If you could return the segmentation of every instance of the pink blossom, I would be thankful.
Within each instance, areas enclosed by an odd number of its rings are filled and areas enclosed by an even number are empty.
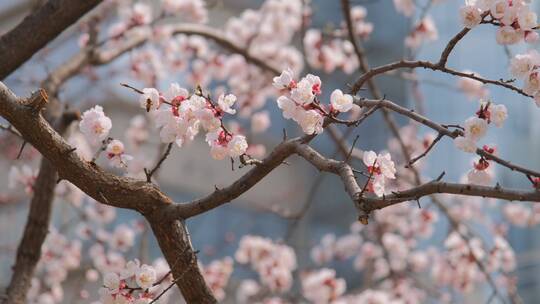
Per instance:
[[[79,128],[86,138],[92,145],[96,145],[107,137],[112,126],[111,120],[105,115],[101,106],[96,106],[82,113],[82,118],[79,124]]]
[[[313,303],[322,304],[330,303],[340,297],[346,291],[346,283],[344,279],[336,278],[336,274],[334,270],[326,268],[321,269],[321,270],[305,273],[301,276],[302,288],[302,292],[305,298],[313,302]]]
[[[332,92],[330,99],[331,101],[332,108],[340,112],[345,112],[349,111],[352,107],[353,103],[353,98],[352,96],[348,94],[343,94],[342,90],[337,89]]]

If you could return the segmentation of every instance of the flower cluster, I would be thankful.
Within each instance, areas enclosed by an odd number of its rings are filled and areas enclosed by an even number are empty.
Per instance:
[[[101,144],[100,152],[104,150],[111,166],[114,167],[127,169],[130,161],[133,160],[132,156],[125,153],[124,144],[119,140],[113,139],[108,136],[112,126],[111,119],[105,115],[102,107],[98,105],[84,112],[81,120],[79,123],[79,129],[84,136],[87,142],[94,146]],[[77,140],[77,147],[85,147],[84,140]],[[83,158],[88,158],[83,155]],[[82,154],[88,154],[83,152]]]
[[[225,257],[224,259],[212,261],[210,264],[204,266],[199,264],[199,266],[206,282],[212,291],[217,300],[220,301],[224,300],[225,296],[225,288],[233,271],[233,259],[229,257]]]
[[[432,274],[439,283],[451,285],[456,289],[464,292],[468,292],[472,291],[474,284],[483,281],[485,278],[478,264],[487,259],[487,263],[490,272],[502,271],[509,272],[515,270],[515,255],[505,239],[499,236],[495,236],[495,245],[489,252],[484,248],[481,240],[477,238],[464,239],[461,233],[455,232],[450,233],[445,241],[445,247],[448,252],[444,257],[439,256],[435,259],[432,270]]]
[[[508,116],[507,110],[505,106],[501,104],[494,104],[489,101],[480,100],[480,108],[476,113],[476,115],[467,119],[464,124],[464,136],[457,137],[454,141],[456,147],[463,151],[470,153],[475,153],[477,150],[477,142],[487,134],[487,126],[492,123],[497,127],[502,127]],[[467,174],[468,180],[470,183],[482,185],[487,185],[491,180],[490,174],[485,170],[489,168],[490,163],[483,155],[478,162],[474,164],[473,169]],[[490,154],[494,154],[496,151],[495,147],[484,145],[481,149]]]
[[[208,13],[205,7],[205,2],[202,0],[163,0],[162,3],[163,7],[162,8],[165,13],[169,15],[178,16],[191,22],[201,23],[205,23],[208,18]]]
[[[318,69],[322,69],[326,72],[332,72],[338,68],[349,74],[357,70],[359,63],[353,45],[347,37],[347,28],[345,22],[342,22],[341,27],[332,31],[330,34],[324,33],[321,30],[313,28],[307,30],[303,42],[307,61],[311,67]],[[366,21],[367,12],[365,8],[361,6],[353,6],[350,11],[354,33],[358,37],[366,40],[373,30],[373,24]]]
[[[80,130],[89,142],[89,143],[93,145],[97,145],[107,138],[111,128],[112,128],[112,123],[109,117],[107,117],[103,111],[102,107],[98,105],[84,112],[83,112],[79,126]]]
[[[250,298],[255,296],[260,292],[261,288],[260,285],[254,280],[248,279],[242,281],[237,288],[236,297],[237,302],[242,304],[251,303]]]
[[[368,187],[369,191],[374,192],[377,196],[381,196],[385,193],[386,181],[388,179],[395,179],[395,175],[396,171],[394,163],[391,158],[391,155],[388,153],[382,153],[377,155],[374,151],[366,151],[363,155],[363,161],[368,170],[369,174],[373,177],[368,182]]]
[[[539,40],[539,35],[534,31],[537,26],[537,16],[529,7],[529,1],[523,0],[467,0],[465,5],[460,10],[460,14],[463,25],[468,28],[472,28],[484,21],[485,16],[491,16],[489,22],[499,27],[497,32],[496,39],[499,44],[507,45],[518,43],[523,40],[527,42],[535,42]]]
[[[494,245],[488,253],[489,257],[488,260],[488,265],[489,271],[493,272],[502,270],[507,273],[513,272],[517,264],[515,253],[511,246],[505,238],[498,234],[494,234]]]
[[[324,268],[317,271],[303,273],[301,277],[302,291],[304,297],[313,303],[318,304],[323,304],[330,303],[338,298],[346,292],[346,283],[344,279],[340,278],[336,278],[336,272],[332,269]]]
[[[151,26],[142,23],[149,21],[155,21],[168,16],[180,17],[182,21],[206,22],[208,13],[202,0],[164,0],[161,5],[139,5],[137,11],[144,16],[143,22],[133,22],[134,5],[127,1],[111,1],[111,5],[119,6],[115,11],[121,11],[118,22],[112,24],[109,29],[109,38],[106,45],[114,48],[122,36],[135,35],[147,35],[152,37],[143,48],[137,48],[130,57],[131,71],[134,76],[148,84],[154,85],[167,76],[179,73],[185,73],[187,82],[193,87],[197,85],[207,87],[216,82],[225,85],[238,96],[239,113],[241,117],[247,117],[254,111],[264,106],[268,97],[274,96],[275,92],[268,81],[268,75],[261,72],[261,68],[248,62],[241,54],[230,54],[211,47],[211,42],[201,36],[181,34],[174,31],[175,24],[168,22],[151,22]],[[301,27],[303,21],[310,13],[309,5],[303,5],[301,0],[266,0],[259,9],[248,9],[238,16],[228,19],[223,28],[224,38],[265,62],[279,68],[291,67],[296,71],[302,70],[304,62],[301,53],[290,43]],[[218,86],[213,95],[218,96],[222,87]]]
[[[147,304],[152,301],[153,295],[150,290],[154,285],[157,280],[156,270],[151,266],[144,264],[142,266],[138,260],[128,261],[125,267],[120,273],[112,272],[106,273],[103,278],[103,286],[100,290],[100,300],[104,303],[120,303]]]
[[[32,280],[32,286],[28,297],[30,302],[41,303],[61,303],[64,298],[64,294],[62,285],[68,277],[68,272],[80,268],[82,254],[81,252],[82,246],[81,242],[77,240],[69,240],[55,229],[52,229],[44,244],[42,250],[42,254],[36,270],[36,274],[40,274],[43,279],[39,280],[37,276]]]
[[[294,47],[292,42],[296,32],[300,30],[304,21],[310,13],[309,5],[303,5],[302,0],[266,0],[259,9],[246,9],[240,16],[229,18],[224,27],[225,37],[246,50],[250,54],[254,54],[272,66],[282,69],[289,67],[298,72],[303,69],[304,62],[302,54]],[[241,116],[248,117],[253,111],[263,107],[268,97],[273,96],[275,92],[268,81],[268,77],[258,67],[248,64],[243,56],[236,54],[226,57],[221,55],[214,60],[204,60],[210,63],[215,62],[214,67],[219,78],[226,80],[229,87],[237,96]],[[211,74],[204,66],[200,71],[203,76]]]
[[[540,63],[540,55],[536,50],[531,50],[526,53],[517,55],[511,60],[510,65],[510,71],[513,76],[519,79],[523,79],[524,83],[523,91],[533,96],[535,100],[537,106],[540,107],[540,69],[539,71]]]
[[[282,244],[278,244],[269,239],[256,236],[246,235],[240,240],[239,247],[235,254],[235,258],[238,263],[245,264],[250,264],[253,269],[258,272],[262,284],[274,292],[282,293],[288,291],[291,287],[293,282],[292,273],[297,267],[296,260],[296,256],[292,248]]]
[[[133,159],[133,157],[124,153],[124,145],[121,141],[117,140],[111,140],[106,147],[106,152],[111,166],[120,168],[123,167],[127,167],[127,163]]]
[[[377,290],[374,295],[386,295],[388,299],[401,299],[408,303],[422,302],[425,297],[425,293],[413,287],[414,283],[404,278],[398,281],[391,279],[385,280],[393,275],[398,275],[405,271],[419,274],[429,270],[430,257],[429,250],[420,247],[419,239],[428,239],[432,234],[434,224],[437,220],[437,214],[432,211],[405,205],[399,205],[394,208],[385,208],[374,214],[378,226],[364,226],[359,223],[351,224],[351,233],[338,237],[328,233],[321,240],[320,244],[314,247],[311,253],[313,261],[318,264],[332,265],[334,261],[342,262],[349,261],[352,257],[354,268],[358,271],[371,271],[373,280],[380,280],[384,282],[379,286],[385,290]],[[332,301],[321,301],[321,303],[363,303],[363,300],[371,299],[371,293],[352,295],[344,295]]]
[[[202,128],[206,133],[206,140],[211,148],[211,154],[214,159],[223,159],[228,156],[237,157],[244,154],[248,147],[246,139],[243,135],[233,134],[226,129],[223,125],[222,119],[225,113],[234,115],[236,111],[232,107],[236,101],[236,96],[231,94],[220,94],[216,105],[208,96],[204,96],[201,89],[190,95],[186,89],[182,88],[176,83],[172,83],[165,93],[161,94],[154,88],[144,88],[139,100],[140,106],[150,112],[154,119],[157,127],[160,131],[161,142],[168,143],[174,142],[180,147],[194,139]]]
[[[335,90],[331,95],[331,103],[327,110],[317,99],[317,95],[321,95],[321,81],[319,77],[311,74],[307,75],[298,82],[295,81],[292,71],[288,69],[282,72],[280,76],[273,77],[273,85],[277,88],[290,94],[280,96],[277,100],[278,107],[283,110],[283,117],[287,119],[292,119],[300,125],[306,134],[320,134],[323,130],[324,117],[333,115],[351,110],[353,103],[353,97],[347,94],[343,94],[340,90]]]
[[[119,12],[117,21],[111,24],[108,30],[108,34],[112,39],[116,39],[124,35],[130,30],[142,31],[146,28],[140,27],[149,24],[156,19],[156,16],[160,15],[160,18],[167,16],[173,16],[182,18],[183,20],[198,23],[202,23],[206,22],[208,13],[205,7],[204,1],[200,0],[163,0],[161,7],[155,6],[140,2],[133,4],[127,1],[111,1],[111,5],[118,5],[114,9]],[[84,41],[80,46],[84,46],[89,34],[85,34],[80,41]]]
[[[322,237],[319,245],[313,247],[311,251],[311,257],[314,262],[319,265],[322,264],[327,263],[335,259],[340,260],[345,260],[353,256],[358,253],[363,240],[360,235],[352,233],[338,238],[332,234],[327,234]]]

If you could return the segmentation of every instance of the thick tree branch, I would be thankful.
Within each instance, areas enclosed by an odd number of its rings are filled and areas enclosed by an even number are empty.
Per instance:
[[[99,4],[103,0],[50,0],[26,18],[12,30],[0,37],[0,58],[2,58],[2,64],[0,64],[0,80],[5,78],[33,56],[37,52],[85,14]]]
[[[27,107],[6,87],[0,82],[0,115],[7,119],[22,135],[24,139],[33,145],[41,154],[52,162],[57,168],[60,178],[68,180],[95,199],[102,202],[116,207],[132,209],[144,213],[150,212],[158,206],[171,203],[171,200],[155,187],[148,183],[129,178],[119,177],[104,171],[95,165],[83,160],[75,153],[70,145],[56,132],[52,128],[41,115],[33,113],[31,109]]]
[[[313,138],[313,136],[306,136],[306,137],[287,140],[279,145],[258,165],[254,167],[231,185],[223,189],[217,189],[211,194],[203,198],[184,204],[179,204],[172,206],[170,214],[174,217],[189,218],[216,208],[238,197],[250,189],[255,185],[263,178],[280,165],[285,159],[294,154],[301,156],[317,168],[322,171],[333,173],[339,176],[342,180],[346,190],[354,203],[359,200],[361,189],[356,181],[352,168],[345,162],[325,158],[312,148],[305,144]],[[364,216],[363,210],[357,210]]]
[[[252,187],[265,176],[278,166],[288,157],[293,154],[301,156],[321,171],[329,172],[338,175],[342,180],[346,190],[353,202],[358,203],[357,207],[360,212],[360,217],[366,217],[371,211],[393,205],[405,201],[416,200],[423,196],[439,193],[444,193],[465,195],[496,198],[508,200],[531,201],[540,201],[540,192],[534,191],[529,192],[509,189],[504,189],[500,187],[488,187],[440,182],[440,179],[411,189],[380,198],[368,198],[363,196],[363,192],[356,180],[351,167],[344,162],[326,158],[310,147],[306,145],[304,140],[297,138],[282,143],[259,165],[255,167],[230,186],[224,189],[218,189],[209,196],[189,203],[170,206],[172,217],[188,218],[211,210],[238,197]]]
[[[253,187],[263,178],[276,168],[283,163],[284,160],[294,153],[296,144],[306,140],[301,138],[295,138],[283,142],[274,148],[274,150],[259,164],[251,169],[239,179],[229,186],[223,189],[217,189],[211,194],[203,198],[184,204],[174,205],[173,210],[170,214],[174,217],[180,217],[186,219],[211,210],[220,206],[238,197]]]
[[[18,246],[16,259],[11,280],[7,290],[7,303],[20,304],[26,303],[26,297],[35,268],[41,256],[41,248],[48,232],[54,195],[54,190],[57,183],[57,173],[53,165],[46,158],[42,158],[39,173],[33,187],[33,194],[25,227],[22,238]],[[56,130],[60,133],[64,133],[68,126],[73,121],[74,115],[66,119],[60,119]]]
[[[172,205],[172,200],[150,183],[129,178],[119,177],[104,171],[94,164],[81,159],[74,151],[72,147],[55,131],[51,127],[41,115],[32,111],[25,103],[12,93],[4,84],[0,82],[0,114],[20,132],[25,140],[32,144],[44,157],[48,159],[57,170],[60,178],[68,180],[88,195],[101,202],[115,207],[131,209],[137,211],[145,216],[152,226],[161,248],[170,265],[179,252],[177,248],[186,248],[188,236],[185,229],[181,229],[177,219],[168,218],[168,207]],[[187,303],[215,303],[216,301],[203,280],[198,268],[192,265],[197,263],[190,260],[181,259],[173,272],[175,278],[182,276],[182,269],[190,269],[188,277],[196,279],[190,280],[179,280],[178,284]],[[185,252],[186,256],[195,254],[189,247]]]
[[[15,265],[13,267],[12,277],[9,285],[6,290],[7,292],[7,303],[18,304],[22,304],[26,303],[26,297],[35,268],[41,256],[41,248],[48,232],[55,186],[56,186],[57,173],[52,164],[47,160],[43,158],[38,176],[34,184],[34,194],[30,204],[30,208],[22,238],[18,246]]]
[[[187,303],[199,303],[203,304],[210,303],[217,303],[211,291],[206,284],[198,266],[196,254],[191,245],[189,234],[185,225],[181,220],[172,218],[167,214],[168,210],[164,209],[147,217],[153,232],[166,259],[171,268],[175,282]]]

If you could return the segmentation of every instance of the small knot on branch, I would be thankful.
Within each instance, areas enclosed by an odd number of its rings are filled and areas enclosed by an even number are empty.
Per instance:
[[[438,182],[444,177],[445,173],[445,171],[444,171],[433,181]]]
[[[41,111],[45,106],[48,102],[48,97],[46,91],[43,89],[39,89],[39,90],[33,93],[26,103],[26,106],[30,108],[33,113],[36,114],[40,113]]]

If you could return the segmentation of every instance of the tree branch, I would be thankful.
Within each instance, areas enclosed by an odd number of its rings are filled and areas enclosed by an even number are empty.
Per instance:
[[[349,0],[341,0],[342,12],[345,18],[349,40],[353,45],[360,66],[360,70],[364,73],[367,73],[370,69],[365,53],[361,46],[358,43],[354,31]],[[405,144],[399,132],[398,126],[386,108],[382,108],[381,111],[382,112],[384,121],[389,128],[393,136],[395,137],[404,153],[404,156],[407,162],[410,161],[410,156],[407,152]],[[384,97],[379,90],[372,78],[366,79],[368,87],[372,95],[376,99],[384,99]],[[355,96],[358,90],[354,91],[354,86],[351,90],[351,93]],[[419,175],[415,173],[416,180],[419,180]],[[375,111],[379,106],[374,109],[367,110],[368,112],[372,110]]]
[[[0,80],[5,78],[33,56],[37,52],[85,14],[99,4],[103,0],[50,0],[27,17],[12,30],[0,37],[0,58],[2,58],[2,63],[0,66]]]
[[[364,74],[352,85],[351,92],[356,95],[366,81],[370,88],[373,86],[372,81],[373,77],[378,75],[384,73],[403,68],[411,68],[409,69],[419,68],[430,69],[435,71],[439,71],[456,76],[468,78],[476,80],[486,84],[492,84],[506,88],[528,97],[533,97],[522,90],[502,80],[491,80],[476,76],[474,73],[464,73],[445,67],[449,56],[457,44],[471,29],[464,28],[450,40],[441,54],[439,61],[436,63],[425,61],[413,61],[403,60],[374,68],[370,69],[363,68]],[[348,0],[342,0],[344,11],[345,12],[346,5],[348,8]],[[482,18],[486,17],[489,13],[483,13]],[[345,16],[349,14],[347,9]],[[352,29],[352,24],[348,26]],[[380,98],[380,96],[375,96],[375,98]],[[354,43],[354,39],[350,41]]]
[[[512,201],[521,201],[540,202],[540,191],[526,191],[502,188],[499,186],[491,187],[476,185],[452,183],[443,182],[435,180],[407,190],[401,191],[379,198],[361,198],[360,203],[363,209],[368,213],[374,210],[383,208],[407,201],[416,200],[424,196],[441,193],[494,198]]]
[[[26,297],[34,272],[36,266],[41,256],[41,248],[48,233],[51,215],[52,205],[54,198],[54,192],[57,182],[57,173],[54,167],[46,158],[42,158],[39,173],[33,186],[33,194],[27,219],[22,238],[18,246],[15,263],[10,283],[7,289],[7,303],[20,304],[26,303]],[[64,119],[60,119],[56,129],[60,134],[64,133],[73,120],[73,116],[70,118]]]
[[[62,84],[82,70],[86,65],[100,66],[110,63],[124,54],[143,45],[147,42],[152,39],[152,26],[147,26],[148,31],[140,31],[140,28],[134,29],[138,31],[136,35],[126,35],[125,39],[117,43],[113,46],[107,46],[104,41],[90,53],[88,48],[83,49],[60,66],[54,71],[43,81],[42,86],[51,97],[56,97],[60,86]],[[171,35],[177,35],[181,34],[190,35],[199,35],[215,42],[231,52],[240,54],[249,62],[259,67],[276,75],[280,74],[279,70],[268,63],[264,60],[249,54],[245,49],[226,39],[224,34],[220,31],[204,25],[194,24],[182,24],[166,25],[171,27]],[[89,47],[94,48],[94,46]]]
[[[204,213],[220,206],[238,197],[250,189],[273,170],[283,163],[283,161],[295,152],[295,145],[309,138],[296,138],[284,141],[274,148],[272,152],[256,166],[251,169],[245,174],[229,186],[223,189],[217,189],[211,194],[203,198],[187,203],[174,205],[172,215],[175,217],[180,217],[186,219]]]
[[[397,62],[396,62],[374,68],[363,74],[353,85],[351,90],[354,95],[362,88],[363,84],[367,82],[375,76],[384,73],[398,69],[405,68],[412,68],[410,69],[419,68],[430,69],[435,71],[439,71],[456,76],[473,79],[481,82],[485,84],[490,84],[500,86],[516,92],[527,97],[533,97],[522,90],[502,80],[493,80],[484,78],[477,76],[473,73],[467,73],[461,72],[439,65],[439,63],[434,63],[426,61],[412,61],[402,60]]]
[[[154,168],[149,171],[145,168],[145,173],[147,181],[147,182],[151,182],[152,177],[155,173],[160,167],[165,160],[169,155],[172,149],[173,143],[169,143],[166,148],[164,153],[160,158],[154,167]]]
[[[210,303],[218,303],[211,291],[206,284],[198,266],[196,254],[191,246],[191,242],[189,238],[189,234],[185,225],[181,220],[170,217],[166,208],[147,217],[147,218],[166,260],[170,266],[174,279],[183,296],[187,303],[199,303],[203,304]]]
[[[0,114],[22,134],[24,139],[33,145],[44,157],[48,159],[57,170],[60,178],[68,180],[84,192],[98,201],[115,207],[131,209],[143,214],[150,223],[162,250],[170,266],[179,252],[178,248],[186,248],[189,244],[186,230],[181,227],[178,220],[170,218],[168,214],[169,207],[172,206],[172,200],[161,192],[157,187],[144,181],[139,181],[131,178],[119,177],[104,171],[94,164],[81,159],[59,134],[53,130],[43,117],[39,113],[35,113],[29,108],[0,81]],[[197,267],[191,265],[191,258],[179,260],[178,269],[189,268],[189,280],[179,280],[178,284],[187,303],[215,303],[216,301],[206,285]],[[179,269],[172,273],[176,277],[181,276]],[[190,249],[184,254],[193,256],[195,253]]]
[[[361,106],[371,107],[375,105],[378,105],[410,118],[436,131],[440,134],[442,134],[453,139],[459,136],[463,136],[464,134],[462,130],[457,129],[452,131],[442,125],[432,121],[429,119],[417,113],[410,109],[405,108],[388,100],[371,100],[360,98],[355,99],[355,104]],[[513,171],[517,171],[527,175],[540,177],[540,172],[535,171],[512,163],[501,158],[493,154],[487,152],[482,149],[477,148],[476,153],[477,154],[508,168]]]
[[[142,213],[150,212],[157,206],[173,203],[173,202],[155,187],[145,182],[129,178],[121,177],[105,172],[94,164],[84,161],[73,151],[71,146],[56,132],[52,128],[41,115],[36,115],[28,108],[6,87],[0,82],[0,115],[7,119],[22,135],[24,139],[30,143],[57,167],[60,178],[68,180],[92,197],[97,200],[117,207],[137,210]],[[102,198],[102,194],[108,199],[106,203]]]

